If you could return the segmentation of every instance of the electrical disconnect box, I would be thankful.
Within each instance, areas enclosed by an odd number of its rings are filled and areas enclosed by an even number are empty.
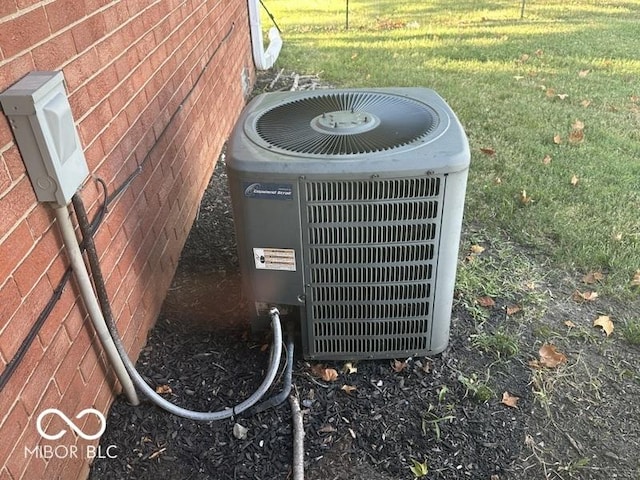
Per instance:
[[[30,73],[0,94],[0,102],[5,114],[8,118],[38,200],[44,202],[52,202],[59,206],[64,206],[68,204],[89,173],[64,86],[63,72],[47,72],[39,71]]]

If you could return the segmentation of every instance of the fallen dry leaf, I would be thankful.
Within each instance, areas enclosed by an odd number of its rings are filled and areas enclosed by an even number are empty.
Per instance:
[[[166,384],[162,385],[158,385],[155,389],[156,393],[161,394],[171,394],[172,392],[172,390],[170,386]]]
[[[392,362],[391,367],[394,372],[399,373],[406,369],[408,365],[406,361],[401,361],[396,359]]]
[[[576,119],[572,125],[572,129],[577,130],[584,130],[585,125],[583,124],[585,123],[580,120]]]
[[[640,269],[638,270],[637,270],[633,277],[631,281],[631,286],[640,286]]]
[[[570,95],[566,94],[558,94],[557,97],[561,100],[565,100]]]
[[[520,201],[521,204],[526,205],[527,205],[533,202],[533,199],[527,194],[526,190],[522,190],[519,197]]]
[[[348,362],[343,365],[342,372],[346,374],[352,374],[357,373],[358,370],[356,366],[354,366],[352,362]]]
[[[327,424],[324,425],[318,429],[318,433],[332,433],[337,431],[337,429],[331,425]]]
[[[476,302],[481,306],[487,308],[491,308],[495,306],[495,300],[489,296],[484,296],[482,297],[477,297]]]
[[[320,364],[316,364],[311,367],[311,371],[312,375],[323,380],[323,381],[330,382],[336,381],[338,377],[338,373],[335,369],[331,368],[327,368],[326,365]]]
[[[553,140],[554,144],[558,145],[562,144],[562,138],[560,134],[556,134],[555,136],[554,134]]]
[[[472,254],[478,255],[485,251],[485,247],[483,247],[480,245],[475,244],[470,247],[470,249]]]
[[[569,328],[575,328],[576,326],[576,324],[570,320],[566,320],[564,323],[565,326]]]
[[[589,107],[591,103],[591,101],[586,99],[582,101],[581,100],[581,105],[585,108]]]
[[[605,333],[606,333],[607,337],[611,335],[614,329],[614,325],[612,321],[609,316],[602,315],[595,319],[592,326],[597,327],[601,327]]]
[[[519,305],[510,305],[512,306],[507,306],[506,311],[507,315],[510,316],[514,315],[519,312],[522,311],[522,307]]]
[[[551,88],[547,88],[545,92],[547,98],[552,98],[556,96],[556,92],[555,89]]]
[[[623,237],[622,233],[614,233],[616,234],[612,234],[612,239],[616,241],[621,241]]]
[[[494,156],[496,152],[495,149],[494,149],[490,147],[482,147],[484,148],[480,148],[480,151],[485,154],[490,156]]]
[[[605,276],[602,272],[598,271],[593,271],[595,272],[590,272],[583,276],[582,278],[582,282],[586,284],[593,284],[599,282],[603,280]]]
[[[549,165],[551,163],[552,159],[553,158],[549,155],[544,155],[546,156],[542,159],[542,163],[545,165]]]
[[[562,353],[557,350],[554,345],[548,344],[544,344],[539,350],[539,354],[540,358],[539,363],[543,366],[549,368],[555,368],[562,364],[567,363],[567,357]]]
[[[503,394],[502,398],[501,403],[513,408],[518,408],[517,404],[520,399],[520,397],[515,396],[511,394],[507,391],[506,390]]]
[[[500,177],[497,177],[494,179],[494,183],[498,185],[502,184],[502,179]]]
[[[584,132],[583,130],[573,129],[570,133],[568,138],[569,142],[569,143],[574,145],[582,143],[584,140]]]
[[[346,384],[341,387],[341,390],[348,394],[352,394],[357,388],[356,386],[348,385],[347,386]]]
[[[587,291],[581,292],[577,289],[572,295],[572,299],[577,302],[588,302],[596,300],[598,297],[598,293],[594,291]]]
[[[544,51],[542,49],[538,49],[534,52],[537,57],[542,57],[544,53]]]
[[[581,70],[578,72],[578,76],[581,78],[583,78],[587,76],[590,72],[590,70],[586,69],[585,70]]]
[[[578,185],[579,181],[579,178],[575,174],[571,177],[570,184],[574,187]]]

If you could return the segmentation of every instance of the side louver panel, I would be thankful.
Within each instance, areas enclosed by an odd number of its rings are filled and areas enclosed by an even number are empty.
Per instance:
[[[303,229],[303,252],[305,259],[305,276],[308,280],[306,304],[306,343],[309,357],[344,359],[397,357],[428,353],[430,349],[436,265],[446,176],[399,179],[337,181],[310,181],[302,183],[301,202]]]

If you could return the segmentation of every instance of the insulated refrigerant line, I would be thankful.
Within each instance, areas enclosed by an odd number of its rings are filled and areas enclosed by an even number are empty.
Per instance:
[[[72,199],[73,204],[86,248],[93,279],[105,322],[119,356],[134,384],[152,402],[159,407],[177,416],[198,421],[215,421],[231,418],[254,406],[264,395],[273,383],[278,371],[282,349],[282,331],[278,309],[273,307],[270,311],[273,334],[273,342],[270,361],[267,372],[263,381],[256,391],[247,399],[233,407],[218,411],[210,411],[206,412],[190,410],[176,405],[166,400],[148,385],[129,357],[123,344],[117,329],[106,290],[97,254],[85,208],[80,196],[77,192]]]
[[[69,260],[79,288],[86,309],[92,321],[95,330],[109,360],[122,386],[128,401],[133,405],[138,405],[139,401],[134,386],[120,357],[106,325],[105,320],[94,292],[88,272],[84,263],[73,225],[69,217],[69,211],[67,206],[55,207],[55,214],[64,242]],[[88,229],[90,227],[87,221]]]

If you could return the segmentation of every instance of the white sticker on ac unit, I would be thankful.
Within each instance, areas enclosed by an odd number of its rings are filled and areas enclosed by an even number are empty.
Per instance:
[[[253,248],[253,251],[256,269],[276,270],[295,271],[296,269],[295,256],[295,249],[261,248]]]

